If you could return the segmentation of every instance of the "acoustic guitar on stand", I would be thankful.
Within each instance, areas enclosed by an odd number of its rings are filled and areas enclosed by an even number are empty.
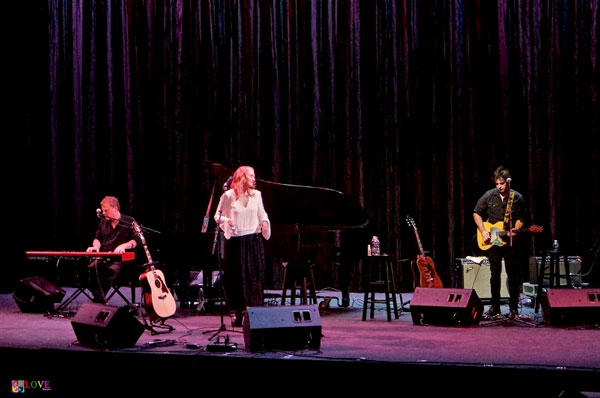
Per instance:
[[[176,302],[165,282],[164,274],[159,270],[154,267],[154,263],[152,259],[141,228],[135,221],[132,225],[135,232],[139,237],[143,245],[148,262],[148,270],[139,277],[142,287],[144,298],[144,304],[148,315],[151,321],[155,321],[162,318],[166,318],[172,316],[176,310]]]
[[[433,259],[428,256],[426,256],[421,242],[416,224],[412,217],[409,214],[406,218],[407,222],[414,230],[420,253],[417,257],[416,264],[420,274],[419,287],[437,288],[442,288],[443,284],[436,271]],[[415,262],[413,260],[413,268]]]
[[[486,221],[483,224],[486,231],[490,233],[490,241],[484,241],[481,231],[477,228],[477,238],[478,246],[483,250],[487,250],[494,246],[503,246],[508,243],[502,238],[508,237],[508,233],[504,229],[504,222],[500,221],[493,224]],[[534,225],[526,228],[521,228],[512,232],[516,234],[527,233],[539,233],[543,232],[543,227]]]

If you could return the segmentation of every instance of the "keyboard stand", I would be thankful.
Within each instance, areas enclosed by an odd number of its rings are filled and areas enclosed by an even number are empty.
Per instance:
[[[88,298],[91,302],[92,298],[86,291],[86,288],[80,286],[63,302],[56,308],[55,312],[59,312],[62,311],[70,304],[79,296],[83,294],[88,297]]]

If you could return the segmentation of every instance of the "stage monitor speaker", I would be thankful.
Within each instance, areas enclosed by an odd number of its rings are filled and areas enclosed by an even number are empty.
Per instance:
[[[320,346],[322,329],[318,305],[300,305],[296,306],[264,307],[248,307],[243,322],[243,327],[245,347],[251,351],[274,349],[291,350],[309,348],[318,349]]]
[[[467,289],[474,289],[481,300],[491,299],[491,292],[490,279],[491,275],[489,259],[485,258],[480,262],[476,262],[468,258],[456,258],[456,265],[458,274],[462,276],[462,282],[459,278],[455,286]],[[501,298],[509,298],[507,278],[504,262],[502,260],[501,283],[501,289],[500,294]]]
[[[54,311],[54,303],[60,303],[65,295],[65,291],[53,283],[40,276],[36,276],[20,280],[17,284],[13,293],[13,297],[17,305],[22,312],[50,312]]]
[[[71,322],[73,329],[78,340],[81,344],[104,348],[117,348],[130,347],[134,346],[144,330],[144,326],[134,317],[130,308],[126,306],[118,307],[94,303],[84,303],[79,309],[73,318]]]
[[[436,288],[425,288],[417,287],[415,290],[410,302],[410,310],[414,325],[421,325],[425,324],[432,325],[445,325],[468,326],[478,324],[481,319],[483,311],[483,306],[477,294],[474,289]]]
[[[545,321],[548,324],[595,324],[600,322],[600,288],[571,289],[569,288],[548,288],[542,298],[541,302]]]

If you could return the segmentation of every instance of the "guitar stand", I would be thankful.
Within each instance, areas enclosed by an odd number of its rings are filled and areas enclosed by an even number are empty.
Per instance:
[[[165,324],[166,318],[160,318],[156,321],[152,321],[146,316],[146,312],[142,305],[136,304],[129,305],[131,306],[135,314],[140,314],[142,318],[142,322],[145,329],[150,331],[151,335],[155,335],[160,334],[169,333],[176,329],[175,327]],[[159,331],[154,328],[162,329],[165,331]]]
[[[149,324],[146,322],[144,322],[144,327],[151,332],[151,335],[154,335],[168,333],[169,333],[176,329],[173,326],[165,324],[165,319],[160,319],[160,324],[152,324],[154,323]],[[155,328],[164,329],[162,332],[155,330]]]
[[[167,319],[161,318],[157,321],[158,323],[152,321],[148,322],[148,321],[144,315],[142,315],[143,323],[145,329],[150,331],[152,336],[153,335],[169,333],[176,329],[171,325],[164,324]],[[162,329],[164,331],[159,331],[154,328]]]

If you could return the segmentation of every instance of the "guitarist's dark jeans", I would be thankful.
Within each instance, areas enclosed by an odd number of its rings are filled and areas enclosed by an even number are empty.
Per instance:
[[[520,292],[521,274],[516,247],[504,246],[494,246],[489,249],[487,254],[490,264],[490,270],[491,276],[490,280],[491,294],[491,303],[492,309],[496,312],[500,313],[500,302],[502,259],[504,258],[505,267],[507,275],[509,298],[509,307],[511,311],[518,311],[519,298]]]

